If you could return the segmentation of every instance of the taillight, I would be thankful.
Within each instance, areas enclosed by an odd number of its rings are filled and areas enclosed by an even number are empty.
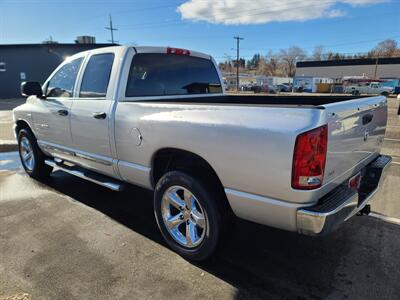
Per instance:
[[[361,181],[361,174],[359,171],[359,173],[350,178],[348,182],[348,187],[354,190],[359,190]]]
[[[292,169],[292,188],[299,189],[309,190],[321,187],[323,179],[327,152],[327,137],[328,131],[327,124],[323,126],[298,135],[295,144]]]
[[[190,55],[191,53],[190,51],[185,49],[175,48],[168,47],[167,50],[167,54],[185,55]]]

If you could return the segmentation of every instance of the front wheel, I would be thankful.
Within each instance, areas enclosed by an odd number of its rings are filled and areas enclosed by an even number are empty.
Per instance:
[[[26,172],[29,176],[38,179],[48,177],[52,171],[52,167],[45,164],[45,155],[42,153],[37,144],[36,139],[30,130],[26,129],[21,129],[18,133],[18,138],[19,154],[21,161],[22,165]]]
[[[189,260],[203,260],[209,257],[215,250],[220,239],[222,224],[222,213],[217,201],[219,201],[217,194],[214,195],[202,182],[183,172],[177,171],[172,171],[165,174],[158,182],[155,190],[154,201],[154,207],[156,219],[160,230],[165,240],[172,249],[185,258]]]

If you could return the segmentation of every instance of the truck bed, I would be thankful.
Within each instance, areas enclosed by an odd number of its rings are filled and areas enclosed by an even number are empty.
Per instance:
[[[318,106],[350,100],[363,98],[363,96],[354,96],[346,95],[340,96],[322,95],[324,96],[316,95],[254,95],[252,94],[248,95],[244,94],[240,95],[229,95],[218,96],[206,96],[197,98],[189,97],[178,97],[171,99],[166,99],[163,97],[156,99],[145,101],[158,102],[165,102],[196,103],[204,104],[208,103],[219,104],[240,104],[263,105],[280,105],[287,106],[285,105],[306,106]]]

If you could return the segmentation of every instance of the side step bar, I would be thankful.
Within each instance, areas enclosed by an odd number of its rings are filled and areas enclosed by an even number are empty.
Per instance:
[[[61,162],[57,162],[51,159],[46,159],[45,162],[48,165],[54,168],[54,171],[61,170],[65,172],[78,177],[108,188],[114,191],[121,191],[124,187],[122,182],[100,174],[90,171],[78,166],[69,166]]]

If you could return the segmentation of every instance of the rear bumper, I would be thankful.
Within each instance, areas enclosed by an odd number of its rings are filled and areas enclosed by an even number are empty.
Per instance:
[[[362,170],[362,179],[359,191],[351,189],[345,184],[341,185],[321,199],[316,206],[301,208],[297,210],[297,229],[299,233],[309,235],[323,235],[331,232],[344,222],[364,208],[377,192],[382,181],[385,175],[385,171],[390,164],[392,160],[390,156],[381,155]]]

